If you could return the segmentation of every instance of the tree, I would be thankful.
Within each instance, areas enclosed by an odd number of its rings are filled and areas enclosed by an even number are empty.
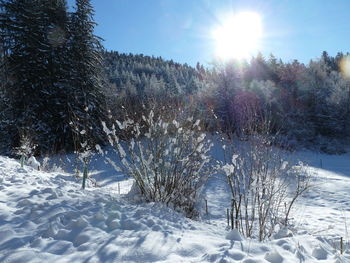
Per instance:
[[[248,68],[245,73],[245,80],[249,82],[253,80],[266,80],[270,79],[271,74],[271,70],[262,54],[259,52],[256,57],[253,57],[250,62],[250,64]]]
[[[270,56],[267,63],[268,63],[269,68],[270,72],[270,80],[271,80],[276,83],[277,83],[280,81],[279,74],[283,65],[282,60],[278,61],[274,55],[272,54],[270,54]]]
[[[47,22],[46,37],[48,44],[48,49],[46,53],[47,59],[47,85],[50,89],[49,98],[51,115],[48,120],[53,134],[48,135],[54,137],[51,146],[52,150],[57,151],[63,149],[68,149],[72,143],[72,138],[69,127],[68,103],[69,97],[68,95],[71,88],[71,84],[69,78],[71,67],[69,63],[70,52],[68,44],[69,38],[71,37],[69,31],[69,17],[65,0],[59,0],[55,1],[49,0],[42,0],[43,5],[42,9],[48,20]]]
[[[47,50],[43,32],[44,24],[43,14],[40,9],[42,5],[38,5],[38,1],[34,4],[24,0],[11,0],[9,1],[2,1],[2,26],[5,33],[6,41],[9,52],[7,63],[7,68],[10,81],[6,84],[6,95],[12,105],[13,113],[13,125],[19,129],[13,136],[14,144],[18,144],[20,139],[19,133],[25,130],[30,131],[36,141],[39,141],[39,134],[48,130],[42,118],[37,118],[44,113],[44,101],[47,97],[48,90],[44,85],[42,78],[43,66],[46,62],[42,52]]]
[[[70,61],[71,70],[70,79],[71,87],[69,93],[70,99],[68,105],[71,121],[77,129],[73,130],[74,135],[81,144],[87,142],[92,146],[94,143],[103,141],[103,135],[101,127],[101,118],[106,115],[104,111],[105,100],[102,91],[103,86],[102,63],[102,58],[101,54],[102,48],[100,41],[101,39],[94,35],[94,28],[96,24],[93,19],[94,10],[89,0],[76,0],[76,10],[72,15],[70,28],[71,38],[69,43],[70,49]]]
[[[7,51],[6,66],[7,81],[5,86],[2,90],[13,110],[11,127],[18,130],[13,134],[12,147],[18,146],[20,139],[20,134],[30,134],[33,142],[37,144],[39,152],[56,151],[63,149],[70,150],[77,137],[76,129],[90,131],[86,136],[97,138],[101,133],[100,120],[104,103],[101,92],[102,82],[100,46],[99,40],[93,33],[94,27],[92,7],[88,1],[77,1],[77,11],[69,16],[65,0],[7,0],[1,0],[1,34],[3,38],[1,45],[3,50]]]

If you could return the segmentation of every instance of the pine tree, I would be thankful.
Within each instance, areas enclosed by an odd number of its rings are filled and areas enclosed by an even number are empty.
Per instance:
[[[14,125],[18,130],[13,136],[14,144],[18,144],[21,131],[29,131],[36,130],[39,134],[41,129],[45,129],[43,124],[36,121],[35,117],[43,112],[43,106],[41,98],[45,97],[46,93],[42,86],[40,71],[40,67],[44,62],[41,51],[46,49],[43,39],[40,13],[39,6],[28,1],[24,0],[10,0],[8,1],[2,1],[2,26],[5,33],[6,40],[9,53],[6,63],[8,74],[11,81],[7,83],[5,88],[7,97],[12,105]],[[34,133],[30,133],[35,137]]]
[[[105,117],[104,108],[105,100],[102,93],[103,84],[102,65],[102,47],[100,41],[101,39],[94,35],[94,28],[96,24],[93,19],[94,11],[92,6],[89,0],[76,0],[76,10],[72,15],[70,29],[71,37],[69,45],[70,47],[70,63],[71,67],[70,82],[71,82],[70,95],[71,99],[68,104],[69,108],[70,119],[76,128],[73,130],[78,149],[81,143],[87,142],[91,145],[99,141],[103,140],[101,125],[101,118]]]
[[[5,44],[5,48],[8,54],[6,58],[6,73],[11,81],[7,81],[4,90],[12,110],[12,130],[17,130],[12,135],[12,146],[18,146],[21,134],[26,134],[30,136],[34,143],[38,144],[38,149],[42,152],[52,150],[61,144],[61,139],[65,137],[61,127],[65,117],[63,106],[66,100],[64,88],[68,70],[65,62],[68,55],[65,43],[68,35],[67,26],[68,25],[66,4],[66,0],[9,0],[1,2],[1,30]]]
[[[49,135],[53,137],[52,145],[53,151],[57,151],[63,149],[69,150],[72,146],[72,137],[69,117],[68,110],[69,92],[71,88],[71,84],[69,80],[71,68],[69,62],[70,52],[68,44],[70,39],[69,24],[69,16],[67,10],[67,5],[65,0],[42,0],[43,7],[43,11],[47,18],[47,40],[49,47],[46,53],[47,57],[47,84],[50,88],[50,94],[49,96],[51,115],[49,120],[52,133]]]

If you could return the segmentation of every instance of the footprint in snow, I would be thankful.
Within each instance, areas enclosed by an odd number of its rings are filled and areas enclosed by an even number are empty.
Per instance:
[[[274,263],[282,263],[283,261],[283,257],[276,251],[272,251],[274,252],[268,252],[265,256],[264,258],[269,262]]]
[[[312,256],[316,258],[318,260],[326,260],[328,255],[328,252],[322,247],[319,247],[315,248],[312,252]]]

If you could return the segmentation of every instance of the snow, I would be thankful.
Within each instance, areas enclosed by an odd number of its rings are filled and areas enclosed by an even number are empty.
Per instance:
[[[41,165],[40,164],[36,159],[34,156],[31,156],[28,160],[28,162],[27,160],[28,165],[37,170],[39,170]]]
[[[241,241],[243,240],[238,230],[237,229],[233,229],[226,234],[226,239],[234,241]]]
[[[309,164],[309,170],[312,174],[314,186],[297,204],[293,212],[293,224],[290,229],[282,228],[268,241],[261,242],[251,239],[245,239],[236,231],[227,228],[226,213],[230,199],[226,184],[217,176],[212,177],[208,182],[204,197],[208,202],[209,215],[205,215],[204,204],[201,219],[194,221],[159,204],[152,203],[144,204],[130,199],[128,193],[132,185],[131,179],[117,173],[100,158],[93,160],[90,171],[98,186],[94,187],[90,181],[86,190],[81,190],[81,179],[72,174],[73,169],[63,168],[71,174],[55,168],[52,172],[39,171],[31,166],[20,167],[18,160],[0,156],[0,262],[14,263],[59,262],[84,262],[88,263],[99,262],[159,262],[163,263],[198,262],[242,262],[247,263],[268,262],[272,263],[299,262],[350,262],[349,239],[347,225],[350,214],[350,154],[334,156],[322,155],[310,152],[299,152],[298,156]],[[344,254],[340,255],[340,237],[344,237]]]

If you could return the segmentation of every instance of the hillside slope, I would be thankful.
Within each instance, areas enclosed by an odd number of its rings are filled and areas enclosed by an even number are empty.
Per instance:
[[[209,204],[209,215],[203,215],[201,220],[193,221],[185,218],[180,214],[158,204],[139,204],[119,193],[114,184],[101,183],[101,187],[95,188],[91,186],[83,192],[80,188],[80,180],[69,174],[54,172],[49,173],[38,171],[26,166],[22,169],[16,160],[0,156],[0,262],[14,263],[29,262],[84,262],[88,263],[97,262],[177,262],[243,262],[247,263],[262,262],[278,263],[283,262],[350,262],[350,255],[348,250],[341,256],[339,252],[339,239],[341,235],[347,241],[346,219],[350,214],[348,195],[350,191],[350,177],[345,164],[350,156],[338,156],[330,158],[324,155],[324,166],[334,170],[330,163],[334,164],[344,172],[315,168],[310,168],[315,177],[315,188],[300,202],[294,217],[296,230],[291,233],[282,230],[273,240],[261,243],[251,240],[245,240],[226,229],[225,206],[227,196],[224,184],[219,180],[214,179],[209,182],[206,193]],[[121,181],[122,193],[127,192],[131,181]]]

